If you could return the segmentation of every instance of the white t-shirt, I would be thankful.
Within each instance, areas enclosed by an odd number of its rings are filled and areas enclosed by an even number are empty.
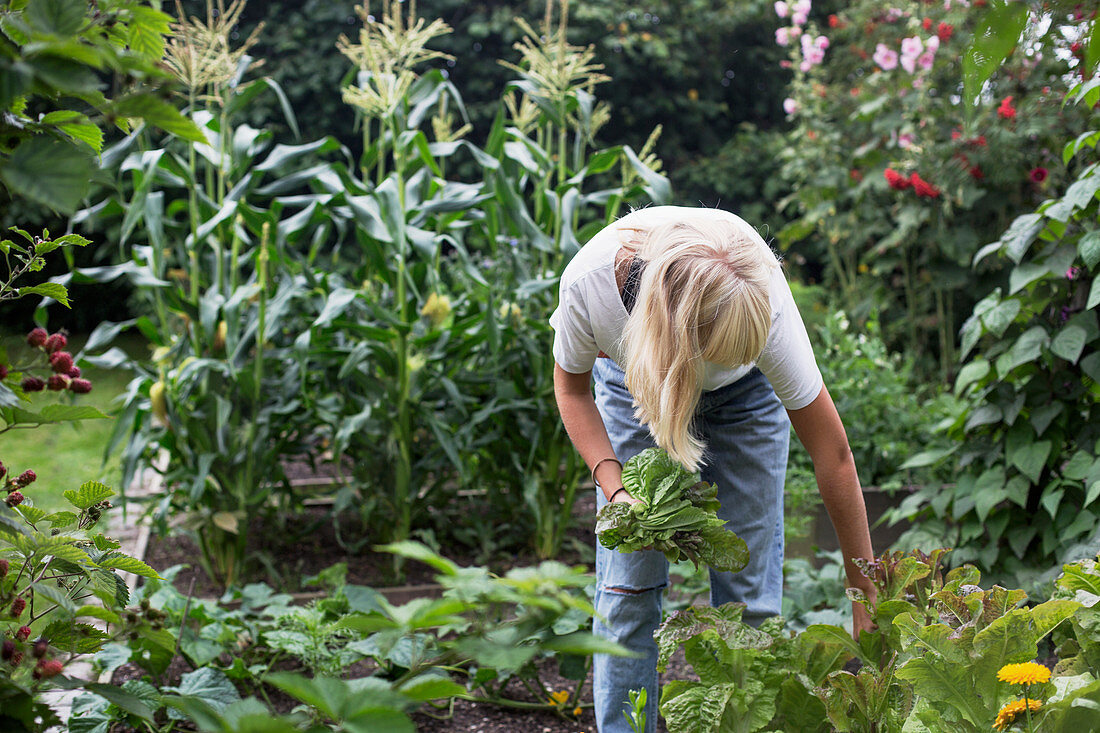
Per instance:
[[[601,351],[619,364],[623,363],[621,337],[628,316],[615,279],[615,257],[623,242],[622,229],[645,229],[680,219],[708,218],[731,221],[751,240],[775,255],[754,228],[734,214],[717,209],[686,207],[660,206],[635,210],[594,235],[571,260],[561,277],[559,305],[549,319],[555,333],[553,355],[558,365],[567,372],[581,374],[590,371]],[[811,403],[820,393],[823,383],[805,327],[781,268],[775,267],[769,294],[773,320],[765,347],[755,365],[768,379],[786,409],[799,409]],[[703,386],[704,391],[714,390],[732,383],[749,373],[754,365],[746,365],[731,369],[707,362]]]

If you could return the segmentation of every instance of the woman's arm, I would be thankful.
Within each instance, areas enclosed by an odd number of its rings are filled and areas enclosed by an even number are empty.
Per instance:
[[[555,363],[554,376],[555,397],[563,423],[572,442],[590,469],[599,463],[594,477],[599,484],[606,498],[622,487],[621,466],[617,461],[603,459],[616,457],[602,419],[597,409],[591,389],[591,371],[580,374],[569,373]],[[616,500],[634,500],[625,492],[619,492]]]
[[[828,390],[823,386],[818,396],[807,406],[801,409],[788,411],[792,425],[811,457],[819,491],[838,537],[849,586],[861,588],[871,600],[876,595],[872,582],[862,575],[852,562],[852,558],[874,559],[865,505],[854,461],[844,428]],[[871,628],[872,624],[863,604],[854,603],[853,608],[855,622],[853,632],[857,639],[859,631]]]

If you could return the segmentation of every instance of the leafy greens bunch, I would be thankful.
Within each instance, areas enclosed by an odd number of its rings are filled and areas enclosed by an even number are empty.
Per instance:
[[[640,502],[636,504],[621,502],[608,504],[598,513],[596,531],[600,542],[607,548],[628,552],[651,548],[663,552],[671,563],[689,558],[696,566],[705,564],[716,570],[738,572],[747,565],[749,554],[746,543],[734,533],[724,528],[726,522],[716,515],[720,506],[716,486],[700,480],[699,474],[691,474],[661,448],[648,448],[627,461],[622,472],[623,486]]]

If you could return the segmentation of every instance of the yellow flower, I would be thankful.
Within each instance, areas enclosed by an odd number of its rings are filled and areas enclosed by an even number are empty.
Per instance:
[[[1039,700],[1016,700],[1005,705],[999,712],[993,724],[993,728],[1000,731],[1004,731],[1015,722],[1016,718],[1028,708],[1032,712],[1036,711],[1043,705]],[[1008,665],[1011,666],[1022,666],[1020,665]]]
[[[550,702],[555,705],[561,706],[565,704],[569,697],[569,692],[565,690],[550,693]]]
[[[1032,662],[1009,664],[1002,667],[998,673],[998,679],[1006,683],[1026,685],[1044,683],[1048,682],[1050,678],[1050,670],[1045,666]]]
[[[575,717],[579,717],[582,713],[582,708],[578,706],[573,711],[574,718]]]
[[[426,303],[421,309],[420,314],[428,319],[433,327],[439,327],[446,319],[451,311],[451,305],[450,300],[447,296],[432,292],[429,296]]]
[[[869,271],[869,267],[866,263],[861,263],[858,267],[858,272],[861,274],[865,274]]]
[[[697,89],[693,88],[687,90],[687,95],[690,101],[698,101],[699,97],[699,93]]]

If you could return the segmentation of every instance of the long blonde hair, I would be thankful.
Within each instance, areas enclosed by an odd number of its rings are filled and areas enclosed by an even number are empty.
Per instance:
[[[706,362],[732,367],[756,362],[765,345],[771,324],[769,289],[772,272],[779,265],[773,253],[761,243],[752,240],[731,221],[701,220],[660,225],[642,234],[641,241],[624,245],[645,263],[636,299],[622,336],[626,385],[634,400],[636,419],[647,426],[656,443],[692,472],[702,464],[705,444],[692,430],[692,419],[701,394]]]

